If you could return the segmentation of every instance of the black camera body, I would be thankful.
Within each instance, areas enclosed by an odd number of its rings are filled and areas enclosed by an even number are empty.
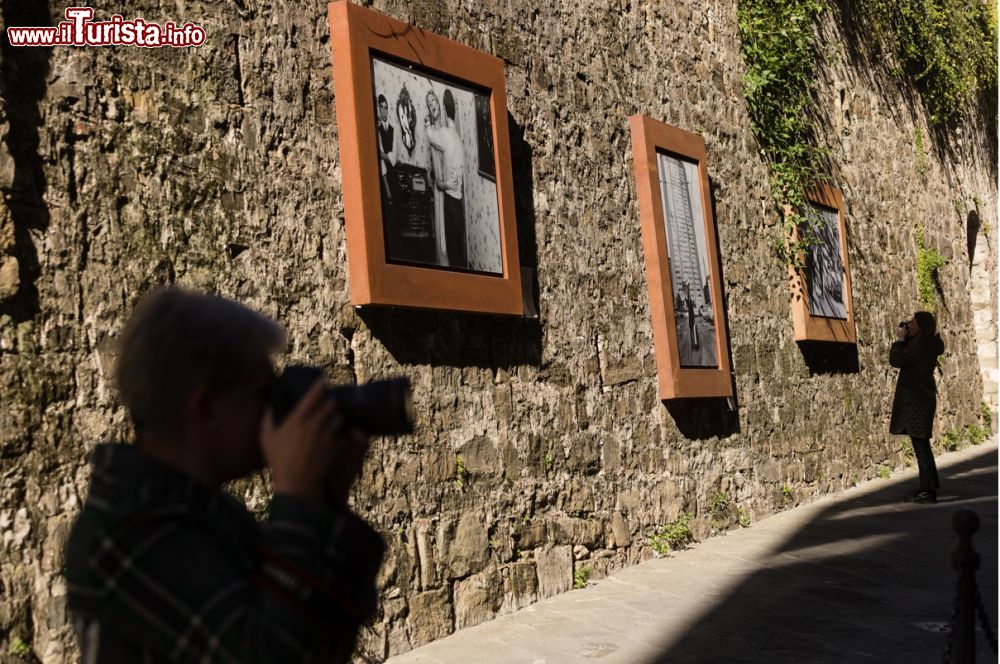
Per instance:
[[[909,321],[901,321],[899,324],[899,328],[903,329],[905,337],[908,339],[910,335],[909,336],[909,331],[908,324],[909,326]]]
[[[339,410],[345,418],[347,427],[362,430],[369,436],[400,435],[413,433],[413,422],[409,380],[405,376],[381,381],[374,381],[360,385],[344,385],[331,387],[328,394],[336,401]],[[318,367],[303,365],[291,365],[268,386],[267,400],[272,409],[275,424],[282,422],[324,371]]]

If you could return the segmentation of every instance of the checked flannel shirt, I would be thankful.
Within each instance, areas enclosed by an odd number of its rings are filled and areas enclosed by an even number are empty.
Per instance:
[[[241,503],[223,491],[210,489],[142,455],[133,445],[106,444],[94,449],[91,490],[67,543],[65,566],[69,608],[77,625],[83,663],[138,662],[344,662],[350,659],[359,625],[375,613],[375,577],[385,549],[381,537],[355,514],[320,510],[293,496],[274,495],[267,521],[259,524]]]

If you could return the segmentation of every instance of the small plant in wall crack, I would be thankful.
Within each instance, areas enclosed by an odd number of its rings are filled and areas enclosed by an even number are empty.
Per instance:
[[[455,487],[460,490],[464,488],[466,475],[466,471],[463,458],[460,454],[456,456],[455,473]]]
[[[665,556],[672,550],[679,550],[685,548],[693,539],[689,524],[694,518],[694,513],[687,513],[680,516],[675,520],[656,529],[649,537],[649,544],[658,555]]]
[[[962,437],[960,433],[956,430],[952,429],[944,433],[940,438],[941,446],[947,451],[955,451],[959,449]]]
[[[785,502],[789,502],[793,500],[793,491],[791,487],[787,485],[783,484],[780,488],[781,493],[783,498]]]
[[[929,311],[936,311],[936,298],[935,275],[936,271],[946,264],[946,260],[936,250],[925,246],[923,228],[918,226],[917,233],[917,283],[920,301],[923,307]]]
[[[912,443],[907,437],[900,441],[900,448],[905,460],[906,466],[911,466],[915,460],[915,452],[913,448]]]
[[[586,565],[579,567],[575,570],[574,574],[573,589],[582,589],[587,585],[592,569],[592,565]]]
[[[915,171],[917,175],[922,176],[926,174],[928,170],[927,156],[924,145],[923,135],[919,125],[914,125],[914,132],[915,166]]]
[[[970,443],[974,445],[980,445],[988,439],[990,433],[989,429],[980,425],[971,424],[966,426],[965,434]]]
[[[13,657],[24,660],[31,658],[32,652],[29,644],[16,635],[11,637],[9,644],[8,653]]]
[[[715,494],[709,507],[709,514],[711,518],[711,529],[713,533],[722,530],[727,523],[729,516],[729,510],[730,500],[727,492],[721,490]]]
[[[886,466],[882,465],[877,468],[876,474],[878,478],[883,479],[888,479],[891,477],[891,473],[890,469]]]

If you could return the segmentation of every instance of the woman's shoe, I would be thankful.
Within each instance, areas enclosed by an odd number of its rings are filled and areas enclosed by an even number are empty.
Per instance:
[[[933,491],[921,491],[914,497],[913,502],[920,503],[931,504],[936,503],[936,493]]]

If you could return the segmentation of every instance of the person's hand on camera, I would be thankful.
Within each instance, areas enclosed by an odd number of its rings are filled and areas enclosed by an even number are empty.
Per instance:
[[[263,457],[272,474],[272,483],[274,492],[301,496],[314,502],[321,502],[323,498],[323,484],[329,473],[337,455],[337,449],[331,440],[343,429],[344,417],[337,411],[335,402],[328,396],[326,378],[319,378],[279,426],[274,425],[273,416],[270,408],[265,412],[261,426],[260,440]]]
[[[908,334],[907,327],[904,325],[900,325],[897,329],[897,341],[906,341]]]

